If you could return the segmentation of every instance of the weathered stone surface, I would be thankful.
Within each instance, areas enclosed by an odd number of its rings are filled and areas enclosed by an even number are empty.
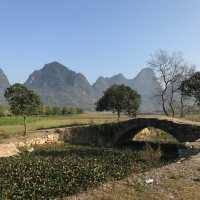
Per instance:
[[[99,125],[90,126],[86,127],[78,127],[67,129],[65,131],[63,140],[70,143],[75,144],[85,144],[101,146],[112,146],[123,143],[132,139],[138,132],[147,127],[153,127],[161,129],[167,132],[176,138],[180,142],[194,142],[200,138],[200,124],[181,122],[167,119],[149,118],[137,118],[127,121],[118,123]]]
[[[30,139],[25,140],[27,141],[17,143],[17,146],[20,147],[28,147],[36,145],[40,145],[49,144],[57,143],[60,139],[60,135],[56,133],[51,133],[53,134],[48,134],[41,137],[37,137]]]
[[[53,132],[41,136],[33,137],[29,137],[20,141],[16,142],[12,142],[5,144],[0,144],[0,158],[3,157],[7,157],[14,156],[20,153],[21,148],[30,152],[34,151],[34,148],[32,148],[36,145],[37,145],[56,144],[63,141],[62,139],[62,135],[60,132],[60,134]]]

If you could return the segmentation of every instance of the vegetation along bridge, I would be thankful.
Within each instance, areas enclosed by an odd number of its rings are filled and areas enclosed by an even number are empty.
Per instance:
[[[185,121],[181,121],[169,119],[156,118],[146,117],[138,118],[118,123],[106,124],[100,125],[96,125],[81,127],[67,128],[64,133],[63,136],[64,141],[73,144],[83,144],[110,147],[124,143],[131,140],[138,132],[147,127],[151,127],[158,128],[162,130],[167,132],[177,139],[180,143],[187,142],[193,142],[200,139],[200,123],[191,122]]]

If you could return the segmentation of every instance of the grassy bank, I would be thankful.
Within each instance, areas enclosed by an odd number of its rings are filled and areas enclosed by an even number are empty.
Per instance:
[[[87,114],[68,115],[66,116],[37,116],[29,117],[27,118],[28,128],[29,131],[33,131],[38,129],[51,128],[61,127],[73,125],[89,124],[93,123],[98,124],[112,122],[116,122],[117,120],[117,116],[110,113],[103,114],[105,113],[89,113]],[[17,117],[11,116],[13,117],[0,117],[0,138],[1,136],[2,135],[13,135],[23,133],[23,118],[21,117]],[[126,117],[122,115],[121,120],[125,120],[129,118]]]
[[[77,147],[62,145],[57,146],[53,145],[54,146],[44,146],[31,153],[23,153],[23,155],[19,157],[5,158],[0,159],[0,199],[51,199],[75,194],[86,190],[90,187],[94,187],[103,182],[121,179],[134,172],[136,173],[144,171],[159,165],[159,162],[143,160],[143,154],[129,151],[121,151],[110,149],[104,149],[85,147]]]

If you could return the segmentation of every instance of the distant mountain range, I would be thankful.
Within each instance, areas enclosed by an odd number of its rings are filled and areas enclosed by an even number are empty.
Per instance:
[[[95,107],[95,102],[102,96],[104,91],[108,88],[114,84],[124,84],[136,90],[142,97],[142,104],[140,110],[143,112],[154,112],[160,110],[159,100],[155,98],[156,92],[160,86],[156,79],[154,72],[150,68],[146,68],[142,69],[140,73],[133,79],[129,79],[125,78],[122,74],[118,74],[109,78],[107,77],[99,77],[95,83],[91,85],[83,74],[74,72],[63,65],[57,62],[52,62],[47,64],[40,70],[35,71],[30,75],[28,79],[24,84],[29,88],[33,90],[40,95],[44,104],[52,106],[70,106],[79,107],[88,110],[93,110]],[[8,79],[5,75],[1,69],[0,74],[0,103],[3,104],[5,103],[3,96],[4,91],[9,85]]]

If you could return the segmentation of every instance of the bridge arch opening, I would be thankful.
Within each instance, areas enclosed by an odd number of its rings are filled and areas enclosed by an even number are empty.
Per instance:
[[[142,129],[135,134],[136,133],[132,133],[134,134],[132,140],[133,141],[142,141],[158,143],[178,143],[178,141],[173,135],[168,132],[165,131],[161,129],[150,126],[151,127],[146,127]]]
[[[120,138],[120,142],[115,145],[122,148],[126,148],[138,151],[142,151],[140,152],[145,154],[144,155],[151,159],[173,159],[177,158],[178,155],[179,157],[179,148],[183,148],[182,147],[179,141],[170,133],[158,128],[156,128],[152,126],[148,126],[140,129],[134,130],[136,129],[132,129],[125,134]]]
[[[123,131],[117,139],[116,138],[115,144],[116,146],[119,145],[129,144],[133,142],[143,142],[158,143],[156,144],[162,143],[166,143],[177,144],[182,142],[178,140],[180,139],[176,137],[176,134],[174,134],[174,129],[170,131],[166,128],[164,126],[164,128],[152,125],[145,125],[143,126],[134,126],[132,129],[132,127],[124,132]]]

